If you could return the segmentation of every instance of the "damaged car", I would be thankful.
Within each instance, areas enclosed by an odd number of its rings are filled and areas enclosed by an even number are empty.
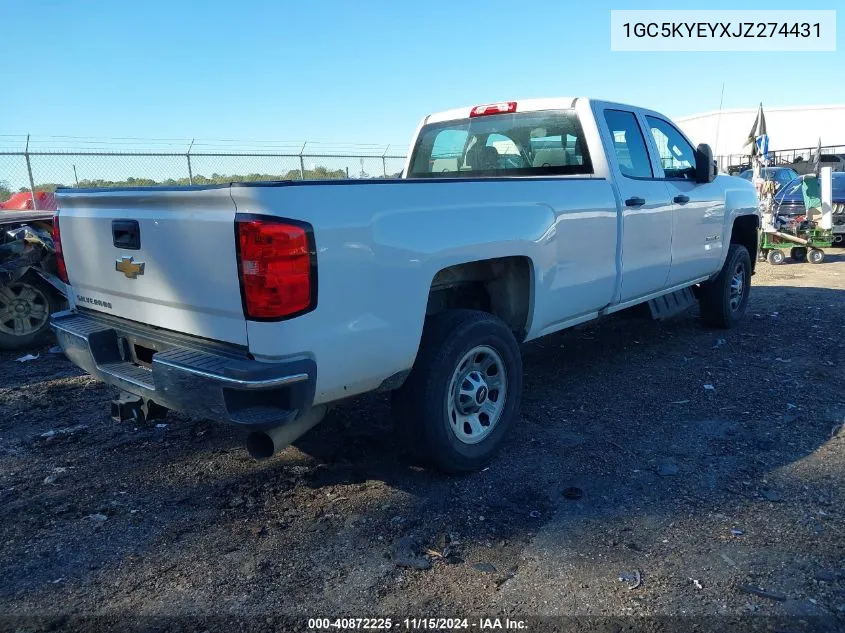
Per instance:
[[[28,347],[38,343],[49,334],[49,314],[64,309],[66,288],[63,283],[56,275],[57,265],[52,236],[53,211],[21,211],[0,213],[0,349],[18,349]]]

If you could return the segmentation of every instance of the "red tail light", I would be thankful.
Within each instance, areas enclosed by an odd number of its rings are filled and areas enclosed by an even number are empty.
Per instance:
[[[489,115],[508,113],[512,113],[516,112],[517,106],[517,102],[504,102],[500,103],[484,105],[480,105],[473,108],[470,113],[470,118]]]
[[[237,214],[235,223],[238,254],[239,276],[245,316],[253,320],[279,320],[299,315],[312,310],[316,305],[316,256],[311,226],[304,223],[267,216]]]
[[[54,251],[56,256],[57,270],[57,275],[65,284],[69,283],[66,265],[64,260],[61,239],[59,221],[59,216],[57,213],[53,218],[53,233]]]

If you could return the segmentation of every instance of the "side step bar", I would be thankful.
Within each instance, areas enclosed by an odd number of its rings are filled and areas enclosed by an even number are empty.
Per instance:
[[[658,297],[649,301],[648,305],[653,319],[660,320],[672,317],[689,309],[697,301],[691,287],[687,287],[669,294]]]

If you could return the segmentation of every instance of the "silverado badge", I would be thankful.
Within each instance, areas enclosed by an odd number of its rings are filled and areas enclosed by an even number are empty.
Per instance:
[[[124,256],[115,262],[115,270],[124,274],[128,279],[136,279],[138,275],[144,275],[145,262],[135,262],[133,257],[128,257]]]

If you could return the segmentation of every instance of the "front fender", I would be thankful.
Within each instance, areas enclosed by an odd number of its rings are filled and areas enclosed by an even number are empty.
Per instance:
[[[726,260],[729,246],[732,240],[733,227],[737,219],[744,216],[756,216],[759,228],[761,215],[759,209],[759,202],[754,187],[750,185],[746,187],[738,187],[726,189],[725,194],[725,217],[723,229],[723,246],[717,273],[721,270]],[[756,254],[751,253],[752,261]]]

